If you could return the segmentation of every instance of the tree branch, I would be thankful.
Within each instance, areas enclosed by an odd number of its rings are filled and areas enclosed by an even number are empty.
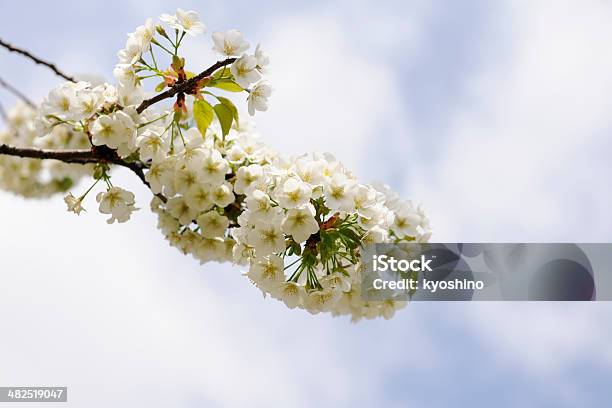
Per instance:
[[[93,146],[91,150],[68,150],[60,151],[13,147],[0,143],[0,155],[9,155],[23,158],[46,159],[58,160],[66,163],[75,164],[102,163],[109,163],[125,167],[133,171],[150,190],[150,185],[145,179],[143,163],[137,162],[126,162],[118,156],[115,151],[104,146]],[[169,89],[141,103],[136,110],[139,114],[153,104],[172,97],[180,93],[190,93],[194,91],[201,80],[213,74],[217,69],[232,64],[237,58],[227,58],[214,64],[199,74],[185,81],[178,82]],[[24,55],[38,64],[44,65],[53,70],[56,74],[69,81],[76,82],[73,78],[59,71],[55,65],[34,56],[26,51],[13,46],[0,39],[0,45],[11,51]],[[154,194],[164,202],[167,202],[167,198],[161,194]],[[0,79],[0,83],[8,89],[15,89]],[[26,97],[22,95],[25,102],[32,105]]]
[[[22,93],[14,87],[1,78],[0,79],[0,86],[4,87],[6,89],[11,93],[20,99],[25,103],[34,109],[35,105],[28,97],[27,97]]]
[[[58,160],[66,163],[73,164],[108,163],[117,165],[131,169],[150,190],[150,184],[146,181],[142,164],[138,162],[131,162],[129,163],[118,157],[115,151],[105,146],[95,146],[90,150],[64,150],[62,151],[12,147],[4,144],[0,144],[0,155],[6,155],[24,158],[43,159],[49,159]],[[167,201],[166,197],[161,194],[156,194],[163,202]]]
[[[141,113],[150,106],[165,99],[172,97],[179,93],[188,93],[196,88],[197,85],[202,79],[211,75],[219,68],[232,64],[237,58],[228,58],[222,61],[218,61],[201,73],[183,82],[178,82],[169,89],[149,99],[144,101],[138,106],[137,111],[139,114]]]
[[[23,158],[46,159],[53,159],[69,163],[83,164],[92,163],[96,163],[102,161],[101,157],[96,157],[91,150],[66,150],[62,151],[46,150],[27,148],[19,148],[1,144],[0,147],[0,154],[20,157]]]
[[[16,47],[0,39],[0,45],[8,50],[22,55],[28,58],[33,61],[37,64],[44,65],[50,69],[57,75],[68,81],[73,82],[77,82],[74,78],[64,73],[57,68],[54,64],[44,60],[33,55],[29,52],[25,50]]]

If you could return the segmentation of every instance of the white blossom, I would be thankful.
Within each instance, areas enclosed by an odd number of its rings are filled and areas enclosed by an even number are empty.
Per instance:
[[[241,32],[237,30],[233,29],[225,32],[213,32],[212,37],[214,45],[213,50],[223,55],[230,56],[237,56],[247,51],[250,46],[248,42],[244,40]]]
[[[232,254],[232,260],[235,264],[242,265],[246,265],[250,259],[254,257],[254,252],[253,248],[249,246],[244,243],[236,243],[233,249]]]
[[[76,94],[76,98],[74,101],[75,106],[74,108],[78,118],[82,119],[89,118],[95,115],[97,111],[99,111],[104,102],[103,87],[94,87],[96,88],[82,90]]]
[[[116,54],[119,59],[120,64],[125,64],[131,66],[138,62],[142,56],[143,52],[147,50],[148,44],[145,48],[145,45],[140,37],[132,34],[128,36],[128,38],[125,47]]]
[[[198,173],[189,169],[190,168],[180,168],[175,170],[174,175],[174,186],[176,191],[185,195],[191,188],[199,183]]]
[[[203,238],[197,242],[197,245],[195,249],[195,253],[197,257],[201,262],[205,262],[213,260],[219,260],[222,253],[224,253],[224,240],[219,237],[217,238]]]
[[[158,223],[157,227],[161,230],[164,235],[167,235],[179,229],[180,225],[177,219],[172,216],[166,211],[161,211],[158,215]]]
[[[351,285],[349,280],[346,276],[339,272],[334,272],[333,274],[326,275],[319,279],[319,281],[323,288],[328,288],[334,290],[343,292],[347,292],[351,290]]]
[[[145,21],[144,25],[138,26],[133,34],[136,37],[141,41],[142,48],[145,49],[149,47],[152,39],[154,38],[156,31],[155,24],[151,18],[149,18]]]
[[[314,217],[315,213],[315,208],[309,204],[299,208],[295,208],[289,209],[282,223],[282,229],[284,233],[291,236],[296,242],[300,243],[306,241],[310,236],[319,230],[319,225]]]
[[[118,63],[113,70],[113,75],[120,85],[135,87],[138,81],[138,76],[132,64]]]
[[[281,189],[276,193],[276,197],[279,204],[285,208],[293,208],[300,207],[308,203],[311,196],[312,190],[309,185],[296,178],[289,178],[283,183]]]
[[[170,214],[174,217],[179,221],[181,225],[189,225],[193,221],[196,216],[198,212],[190,207],[182,197],[178,196],[172,198],[168,200],[166,206]]]
[[[250,84],[257,82],[261,77],[261,75],[257,69],[257,60],[254,56],[250,56],[246,54],[244,54],[239,58],[231,65],[230,70],[235,80],[240,86],[244,88],[248,88]]]
[[[82,207],[82,203],[83,197],[77,197],[79,198],[74,197],[72,193],[70,193],[66,196],[65,196],[64,200],[67,206],[68,211],[76,213],[78,215],[85,209]]]
[[[285,282],[278,286],[275,294],[288,308],[293,309],[301,304],[302,300],[305,296],[305,291],[303,287],[297,283],[293,282]]]
[[[199,179],[203,182],[213,184],[219,184],[223,182],[229,169],[227,161],[221,156],[220,152],[216,150],[212,150],[205,156],[199,168]]]
[[[320,290],[312,291],[306,295],[304,300],[307,311],[314,314],[321,312],[327,312],[331,310],[335,303],[339,300],[341,296],[341,292],[335,290],[330,288]]]
[[[211,185],[199,183],[192,186],[187,192],[184,197],[187,204],[190,207],[196,210],[205,211],[209,209],[213,206],[211,190]]]
[[[152,192],[155,194],[161,193],[163,185],[163,181],[164,175],[168,173],[167,166],[164,162],[160,163],[152,163],[149,169],[145,175],[145,180],[150,184]]]
[[[123,223],[129,220],[132,212],[136,210],[134,198],[134,194],[119,187],[110,187],[107,191],[98,193],[96,197],[97,202],[100,203],[99,207],[99,211],[104,214],[111,214],[111,218],[107,219],[107,223],[111,224],[115,222]]]
[[[262,220],[274,218],[275,215],[279,213],[280,209],[272,206],[272,202],[267,194],[260,190],[254,190],[247,196],[246,201],[247,208],[250,210],[250,219],[254,221],[257,220]]]
[[[92,143],[95,145],[106,145],[112,148],[117,148],[122,144],[127,142],[134,137],[135,126],[131,117],[122,111],[117,111],[109,115],[102,115],[94,122],[91,130],[92,136]]]
[[[262,257],[274,253],[279,253],[285,250],[285,239],[279,225],[274,222],[267,222],[262,220],[256,222],[253,229],[248,234],[248,238],[249,242],[254,248],[258,257]]]
[[[422,219],[420,214],[415,209],[411,202],[405,202],[395,214],[395,220],[390,229],[399,237],[410,236],[415,236],[417,233],[417,228],[421,223]]]
[[[197,223],[201,230],[202,235],[207,238],[212,238],[219,237],[223,236],[229,224],[229,221],[227,217],[221,215],[215,211],[210,211],[201,215],[197,219]]]
[[[212,189],[211,194],[211,198],[214,204],[222,208],[223,208],[234,202],[235,196],[232,191],[232,186],[228,183],[224,183],[216,186]]]
[[[178,8],[175,15],[163,14],[160,16],[160,20],[173,28],[186,33],[192,36],[205,32],[206,28],[200,21],[198,12],[192,11],[185,11],[179,8]]]
[[[246,158],[246,153],[241,147],[237,145],[233,145],[226,154],[226,157],[229,163],[232,164],[236,165],[242,163]]]
[[[267,100],[271,94],[272,90],[271,86],[265,81],[261,81],[252,89],[247,98],[248,104],[248,110],[250,115],[254,115],[256,110],[259,111],[265,111],[268,109]]]
[[[191,147],[193,146],[187,146],[176,156],[177,160],[177,166],[184,166],[194,171],[198,171],[202,166],[202,164],[206,156],[209,154],[206,150],[199,146]]]
[[[257,61],[256,68],[264,75],[267,71],[267,65],[268,67],[270,61],[269,57],[261,48],[260,44],[259,43],[256,47],[254,55]]]
[[[258,182],[264,178],[264,172],[263,167],[257,164],[253,164],[245,167],[240,167],[237,172],[236,179],[234,186],[234,191],[239,194],[247,194],[249,193],[258,186]]]
[[[283,259],[277,256],[271,255],[259,259],[252,263],[247,276],[265,293],[273,292],[284,283],[284,266]]]
[[[143,131],[143,132],[136,140],[136,145],[139,149],[139,153],[141,160],[146,161],[151,160],[157,163],[163,161],[169,149],[169,146],[167,142],[162,136],[164,129],[163,127],[156,126],[152,126]]]
[[[340,173],[336,173],[332,177],[325,189],[326,204],[333,210],[347,210],[351,208],[353,201],[355,182],[349,179],[344,175]]]
[[[52,90],[49,93],[46,99],[43,103],[41,109],[42,114],[59,118],[59,119],[64,120],[81,119],[77,109],[78,103],[77,93],[82,89],[86,88],[90,84],[82,82],[75,84],[68,82],[63,85]]]
[[[138,105],[144,100],[144,93],[141,87],[136,85],[130,84],[121,84],[117,88],[117,99],[119,104],[123,106]]]

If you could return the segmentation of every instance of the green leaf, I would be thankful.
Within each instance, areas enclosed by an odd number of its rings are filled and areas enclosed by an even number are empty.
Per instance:
[[[212,106],[206,101],[202,99],[203,100],[195,100],[193,108],[193,114],[198,128],[203,137],[205,137],[206,131],[210,125],[213,119],[214,115],[214,111]]]
[[[229,108],[232,113],[232,116],[236,123],[239,123],[239,118],[237,109],[231,100],[227,98],[218,96],[214,96],[219,100],[219,102]]]
[[[245,90],[239,85],[237,83],[230,79],[224,79],[222,80],[216,80],[208,86],[213,87],[221,89],[230,92],[241,92]]]
[[[172,58],[172,62],[171,66],[176,73],[178,73],[178,71],[184,68],[185,64],[185,59],[179,57],[175,55]]]
[[[155,88],[155,92],[160,92],[166,87],[166,83],[164,82],[162,82],[158,84]]]
[[[223,103],[218,103],[220,104],[215,105],[213,109],[221,125],[222,131],[224,136],[228,134],[232,124],[233,117],[233,113],[231,109]]]
[[[229,68],[227,67],[222,67],[213,73],[212,78],[214,79],[218,79],[232,74]]]

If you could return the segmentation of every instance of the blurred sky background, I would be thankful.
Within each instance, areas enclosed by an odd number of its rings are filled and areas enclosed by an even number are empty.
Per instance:
[[[259,42],[270,55],[274,93],[268,112],[256,115],[257,126],[268,143],[283,152],[331,151],[365,181],[382,180],[427,208],[438,242],[610,242],[612,227],[610,175],[612,168],[612,3],[605,1],[392,1],[379,2],[143,1],[96,1],[0,2],[0,37],[59,64],[66,72],[99,74],[111,81],[116,51],[123,47],[127,34],[147,18],[180,8],[197,10],[210,31],[239,28],[253,45]],[[211,264],[202,266],[167,245],[155,228],[156,218],[147,210],[150,195],[134,176],[118,170],[115,183],[134,190],[141,209],[128,224],[107,225],[90,198],[80,218],[66,212],[61,196],[47,201],[26,201],[0,191],[0,385],[68,385],[70,407],[369,406],[581,407],[609,405],[612,395],[612,333],[610,304],[442,303],[411,304],[391,319],[350,324],[349,320],[289,310],[274,300],[265,300],[235,266]],[[50,72],[0,48],[0,75],[38,101],[60,81]],[[189,41],[185,54],[194,71],[214,61],[208,34]],[[0,101],[7,108],[13,97],[0,89]]]

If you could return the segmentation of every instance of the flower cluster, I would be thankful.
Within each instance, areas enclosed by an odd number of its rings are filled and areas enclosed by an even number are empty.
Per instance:
[[[80,148],[90,148],[108,152],[109,158],[127,158],[138,152],[137,139],[138,135],[149,131],[157,117],[153,112],[137,113],[135,104],[142,102],[142,93],[133,93],[122,86],[116,87],[105,83],[95,86],[88,82],[67,83],[51,91],[40,107],[38,120],[51,136],[58,128],[67,129],[81,141]],[[93,185],[82,196],[74,197],[71,193],[65,200],[69,210],[79,214],[83,210],[82,203],[85,197],[100,180],[106,184],[106,192],[102,192],[97,195],[97,200],[100,204],[99,208],[102,213],[111,215],[109,222],[124,222],[129,220],[131,213],[135,210],[133,194],[113,185],[109,173],[110,167],[105,163],[98,163],[88,173],[94,177]]]
[[[44,161],[7,156],[0,156],[0,188],[27,197],[45,197],[59,192],[63,192],[69,189],[84,176],[91,174],[92,169],[91,165],[86,166],[63,163],[59,161]],[[75,149],[88,147],[89,143],[85,135],[75,131],[70,126],[60,123],[52,127],[48,127],[46,121],[40,120],[36,109],[20,102],[7,113],[8,123],[8,128],[0,132],[0,143],[15,147],[56,150]]]
[[[238,178],[235,174],[242,174],[249,163],[260,166],[270,162],[275,155],[259,139],[248,126],[235,127],[224,137],[219,126],[212,126],[204,136],[194,127],[187,130],[184,135],[186,144],[176,148],[172,154],[164,155],[160,160],[154,159],[144,178],[150,183],[153,192],[162,194],[167,199],[164,203],[158,196],[153,199],[150,208],[159,215],[159,228],[171,244],[192,255],[203,263],[209,261],[232,261],[235,242],[229,231],[238,226],[238,218],[244,211],[244,197],[240,192],[240,184],[236,187]]]
[[[315,154],[310,156],[293,157],[288,160],[278,158],[269,166],[251,165],[238,171],[236,186],[245,193],[245,208],[238,220],[240,227],[233,230],[232,235],[237,243],[234,252],[234,261],[248,263],[249,271],[247,275],[264,293],[283,301],[289,308],[300,307],[312,313],[329,312],[335,315],[350,314],[354,319],[379,316],[391,317],[396,309],[403,306],[403,302],[365,302],[361,301],[360,260],[360,248],[367,243],[414,241],[426,241],[430,234],[428,221],[422,210],[413,206],[411,202],[402,202],[386,187],[378,188],[360,183],[330,154]]]
[[[248,267],[247,276],[262,292],[282,301],[290,308],[300,307],[312,313],[329,312],[335,315],[350,314],[354,318],[384,316],[389,318],[404,302],[365,302],[361,301],[360,262],[360,248],[368,243],[427,241],[430,235],[428,220],[422,209],[402,200],[386,186],[373,186],[360,183],[330,154],[316,154],[284,159],[267,148],[248,128],[233,128],[225,138],[220,131],[213,128],[203,137],[195,127],[185,132],[186,145],[152,164],[146,176],[154,191],[168,198],[165,203],[156,196],[150,206],[159,216],[158,227],[173,246],[201,261],[230,261]]]
[[[367,243],[427,241],[430,235],[428,220],[421,208],[401,199],[386,186],[362,184],[330,154],[315,154],[286,158],[278,155],[264,144],[249,123],[239,118],[238,110],[225,93],[246,92],[249,114],[266,110],[271,87],[264,77],[270,60],[259,45],[249,54],[250,45],[237,30],[212,33],[213,50],[223,57],[211,71],[198,75],[186,70],[186,61],[178,54],[185,35],[193,36],[206,31],[196,12],[179,10],[173,15],[162,14],[159,25],[150,19],[130,34],[113,72],[118,84],[67,83],[52,91],[37,112],[20,108],[27,130],[15,117],[12,134],[31,144],[55,148],[82,147],[105,153],[106,160],[80,170],[93,176],[93,182],[85,193],[76,197],[72,193],[64,198],[69,211],[81,214],[85,197],[101,180],[106,187],[95,195],[101,213],[110,215],[108,223],[128,221],[136,207],[134,194],[112,184],[110,166],[118,160],[135,165],[154,194],[150,207],[158,216],[158,227],[171,245],[201,261],[232,262],[247,267],[246,275],[263,293],[281,301],[290,308],[300,308],[312,313],[328,312],[334,315],[351,315],[354,320],[379,316],[390,317],[404,302],[366,302],[361,299],[361,248]],[[149,108],[143,88],[148,79],[158,80],[156,92],[180,86],[173,105],[165,110]],[[19,169],[30,184],[35,180],[24,168]],[[167,54],[165,66],[154,50]],[[15,140],[3,135],[2,140],[12,144]],[[3,175],[10,167],[2,163]]]

